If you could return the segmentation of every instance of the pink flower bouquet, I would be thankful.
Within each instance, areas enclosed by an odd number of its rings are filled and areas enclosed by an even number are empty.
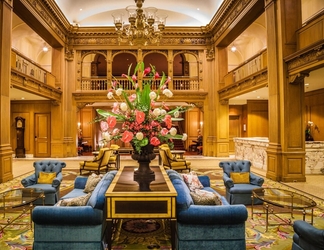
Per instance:
[[[111,111],[97,109],[99,117],[94,120],[100,123],[103,137],[105,141],[116,140],[121,140],[126,143],[131,143],[137,153],[141,154],[141,148],[149,144],[156,146],[166,143],[173,149],[173,143],[172,139],[178,139],[187,140],[187,134],[181,135],[177,134],[177,129],[172,126],[172,119],[179,117],[180,113],[184,112],[189,108],[180,107],[170,110],[163,100],[156,102],[164,97],[170,98],[174,95],[167,87],[170,78],[166,78],[165,73],[160,77],[154,66],[144,68],[144,63],[141,62],[136,65],[133,75],[130,76],[131,65],[128,70],[128,75],[123,74],[122,76],[127,78],[132,84],[134,91],[128,91],[127,93],[115,79],[112,83],[112,87],[107,94],[108,99],[114,99],[115,101]],[[160,82],[156,91],[152,91],[152,86],[156,85],[160,79]],[[118,121],[122,123],[121,129],[115,128]],[[137,79],[149,79],[141,81]]]

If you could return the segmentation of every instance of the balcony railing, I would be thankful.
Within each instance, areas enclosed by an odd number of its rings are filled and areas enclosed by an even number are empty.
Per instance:
[[[21,54],[17,51],[13,49],[12,48],[11,59],[11,67],[16,70],[42,83],[47,84],[53,87],[55,87],[55,77],[49,72],[44,69],[36,63],[32,61],[32,60]]]
[[[199,90],[200,88],[198,77],[174,77],[174,79],[168,84],[168,88],[171,90]],[[81,85],[81,90],[107,90],[111,88],[111,83],[108,84],[108,80],[105,78],[82,78]],[[118,82],[118,87],[122,88],[125,90],[133,90],[134,88],[131,82],[124,78],[115,77]],[[160,80],[155,80],[151,87],[152,90],[156,90],[159,88],[160,84]]]

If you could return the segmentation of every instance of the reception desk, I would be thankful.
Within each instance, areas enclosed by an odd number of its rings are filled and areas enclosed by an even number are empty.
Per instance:
[[[238,160],[248,160],[252,162],[252,166],[262,170],[267,171],[267,153],[266,151],[269,144],[268,138],[264,137],[247,137],[245,138],[233,138],[235,145],[235,158]],[[305,174],[322,174],[320,169],[324,167],[324,141],[306,141],[305,144],[306,155],[305,156]]]

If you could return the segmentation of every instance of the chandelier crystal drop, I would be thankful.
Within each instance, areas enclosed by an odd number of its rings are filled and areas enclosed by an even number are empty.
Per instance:
[[[123,14],[119,12],[112,14],[118,37],[118,44],[127,43],[131,45],[139,45],[159,44],[164,29],[167,16],[162,14],[156,15],[157,9],[153,7],[149,7],[144,9],[142,7],[144,0],[135,0],[136,6],[129,6],[125,9],[128,13],[128,23],[125,24],[123,21]]]

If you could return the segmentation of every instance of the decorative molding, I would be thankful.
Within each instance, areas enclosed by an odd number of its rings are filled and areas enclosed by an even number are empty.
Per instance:
[[[229,100],[227,99],[221,99],[220,102],[221,105],[228,105],[229,104]]]
[[[79,110],[83,108],[88,105],[92,104],[94,103],[86,102],[77,102],[77,104],[76,105]]]
[[[65,47],[65,59],[68,61],[73,61],[74,59],[74,50],[69,48],[70,47]]]
[[[251,0],[239,0],[241,1],[233,0],[225,0],[222,4],[217,12],[213,18],[210,22],[206,27],[206,32],[211,33],[213,34],[212,41],[214,42],[218,40],[223,34],[226,30],[229,30],[231,25],[233,25],[233,22],[241,16],[245,9],[249,8],[252,5]]]
[[[309,73],[303,72],[305,73],[297,73],[293,75],[290,75],[289,78],[289,83],[298,85],[299,84],[304,84],[304,78],[309,76]]]
[[[285,61],[287,64],[287,68],[289,73],[295,72],[299,72],[304,71],[313,67],[314,64],[318,65],[320,61],[323,61],[322,64],[324,64],[324,42],[322,40],[318,45],[308,49],[298,51],[298,52],[293,54],[286,58],[285,57]]]
[[[250,76],[223,88],[218,91],[219,95],[220,101],[224,100],[229,99],[238,95],[239,95],[250,92],[252,90],[260,88],[267,86],[268,78],[268,74],[267,69],[264,69]]]
[[[206,50],[206,57],[207,61],[211,61],[215,59],[215,53],[214,48],[209,48],[211,49]]]
[[[66,42],[68,31],[69,30],[71,25],[62,12],[55,3],[54,1],[48,0],[39,1],[31,0],[25,0],[23,4],[25,5],[28,4],[30,8],[32,8],[34,11],[33,15],[39,19],[40,18],[43,20],[39,20],[41,23],[45,22],[55,33],[63,42]],[[37,13],[37,15],[34,14]]]
[[[53,106],[59,106],[60,104],[61,103],[55,100],[52,100],[51,103]]]

